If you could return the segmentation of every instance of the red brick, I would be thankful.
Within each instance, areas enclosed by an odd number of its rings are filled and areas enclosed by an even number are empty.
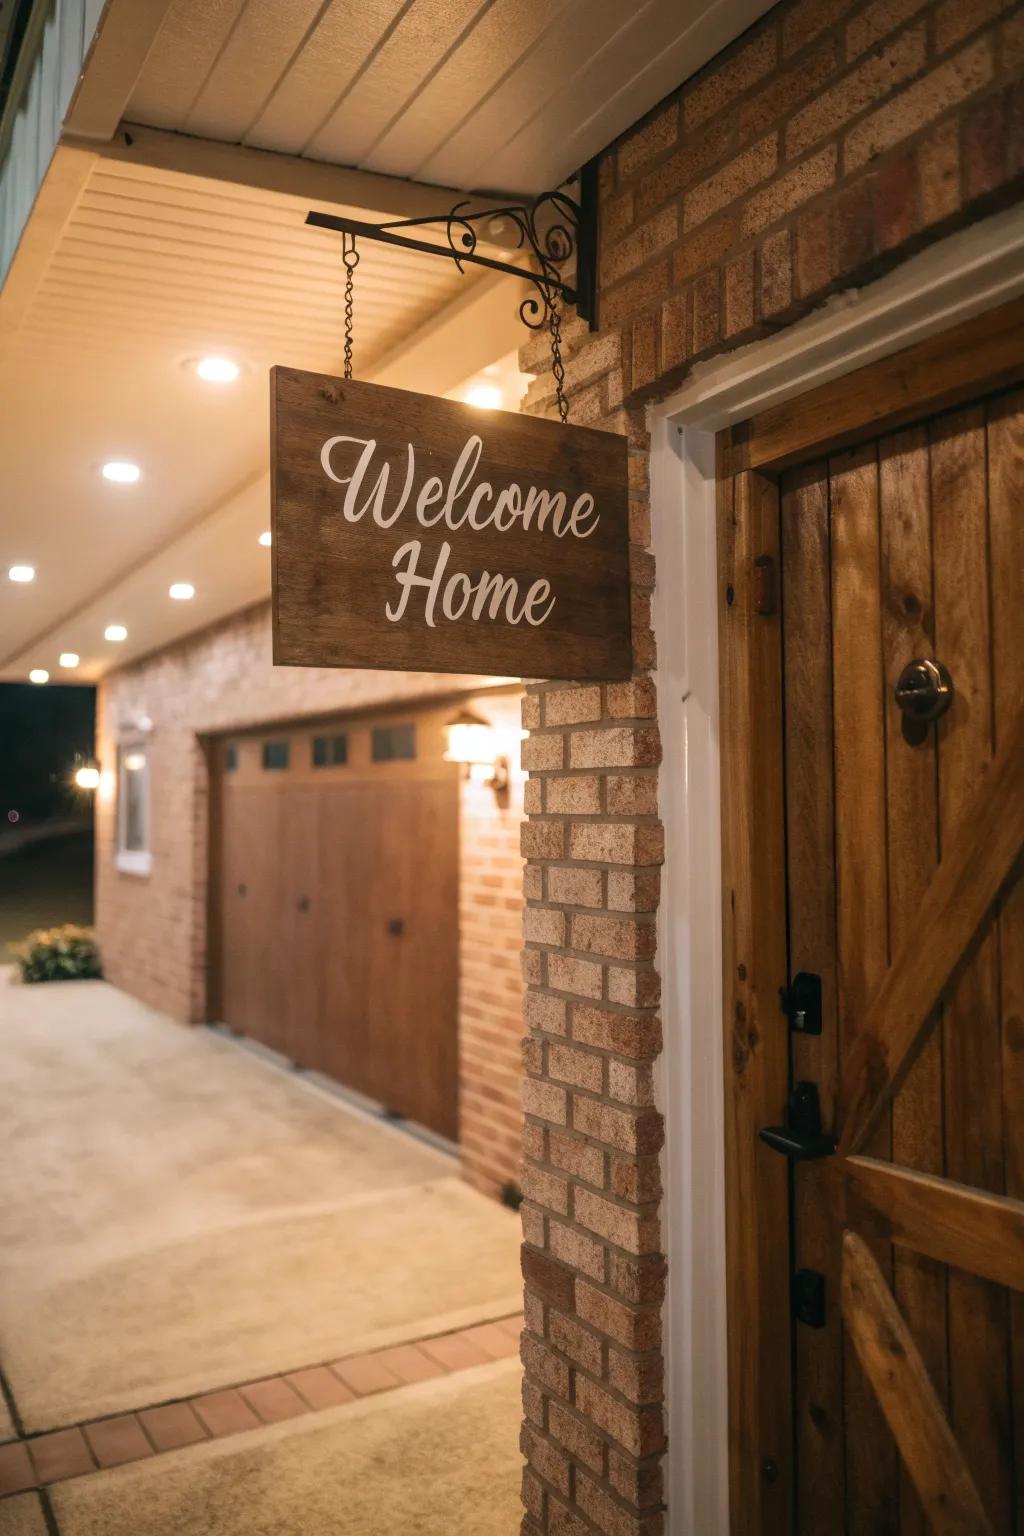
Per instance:
[[[637,1407],[626,1403],[586,1376],[580,1373],[576,1385],[576,1405],[583,1415],[635,1456],[645,1456],[661,1449],[664,1444],[664,1432],[662,1414],[657,1406]]]
[[[795,254],[794,289],[796,297],[805,298],[821,294],[830,286],[837,274],[833,220],[834,210],[832,203],[826,202],[802,211],[797,220],[795,230]]]
[[[877,170],[872,180],[872,194],[877,247],[879,251],[893,249],[905,243],[915,234],[919,225],[916,166],[913,153],[888,158]]]
[[[83,1425],[84,1433],[99,1467],[110,1467],[145,1458],[153,1454],[153,1449],[137,1417],[132,1413]]]
[[[600,1474],[604,1469],[605,1443],[592,1426],[570,1408],[552,1400],[548,1408],[548,1425],[550,1433],[579,1461]]]
[[[524,1332],[521,1338],[521,1357],[526,1371],[532,1378],[550,1391],[567,1400],[569,1389],[569,1366],[545,1344],[528,1332]]]
[[[425,1354],[449,1371],[457,1371],[481,1364],[493,1357],[472,1337],[468,1330],[421,1341],[419,1346]]]
[[[846,135],[843,152],[846,171],[854,170],[938,118],[943,112],[960,103],[991,80],[993,72],[991,41],[984,37],[971,44],[955,57],[940,65],[863,119]]]
[[[365,1396],[393,1388],[400,1384],[399,1376],[382,1361],[378,1354],[370,1353],[341,1359],[331,1362],[330,1368],[356,1396]]]
[[[204,1426],[211,1435],[219,1438],[257,1427],[260,1421],[255,1413],[236,1390],[230,1389],[208,1394],[192,1399],[191,1406]]]
[[[921,223],[925,227],[935,224],[957,213],[961,207],[960,186],[959,123],[955,118],[937,125],[916,145],[918,187],[921,204]]]
[[[70,1428],[35,1437],[28,1442],[30,1454],[40,1483],[48,1484],[84,1474],[94,1470],[95,1464],[87,1443],[79,1428]]]
[[[764,181],[775,172],[778,162],[777,142],[775,135],[769,135],[736,157],[686,194],[684,205],[684,227],[688,232]]]
[[[570,1487],[570,1463],[564,1452],[545,1436],[540,1434],[531,1426],[527,1424],[522,1427],[520,1441],[522,1453],[545,1481],[568,1496]]]
[[[791,232],[787,227],[764,239],[760,251],[760,307],[764,318],[777,318],[789,309],[792,299],[792,281]]]
[[[921,25],[903,33],[885,47],[870,55],[829,88],[817,94],[813,100],[793,116],[786,129],[787,155],[795,158],[824,138],[830,137],[867,109],[878,105],[894,88],[913,77],[924,66],[927,44],[925,27]]]
[[[293,1372],[285,1378],[312,1410],[317,1411],[353,1401],[355,1395],[326,1365]]]
[[[36,1477],[25,1444],[19,1441],[12,1441],[0,1446],[0,1497],[30,1489],[36,1485]]]
[[[298,1416],[307,1411],[306,1404],[289,1381],[280,1377],[273,1377],[256,1382],[242,1388],[242,1394],[264,1423],[274,1423]]]
[[[540,1296],[565,1310],[571,1309],[574,1292],[574,1279],[572,1271],[566,1265],[524,1244],[521,1251],[522,1272],[525,1282]]]
[[[971,198],[979,197],[998,188],[1003,183],[1006,136],[1002,96],[993,93],[965,110],[962,134],[963,173],[966,197]]]
[[[724,276],[724,297],[723,332],[727,339],[735,337],[753,326],[755,313],[754,296],[754,270],[755,252],[750,249],[725,265]]]
[[[463,1330],[463,1337],[492,1360],[516,1357],[519,1353],[519,1342],[521,1331],[521,1320],[517,1319],[515,1328],[503,1327],[496,1323],[486,1323]]]
[[[684,122],[687,130],[693,130],[714,114],[730,104],[734,99],[764,78],[775,65],[777,57],[777,41],[775,29],[771,27],[760,27],[751,38],[736,49],[728,51],[724,60],[715,59],[695,84],[684,93],[683,104]]]

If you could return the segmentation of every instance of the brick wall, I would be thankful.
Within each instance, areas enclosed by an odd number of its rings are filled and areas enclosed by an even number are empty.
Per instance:
[[[433,697],[479,686],[483,679],[471,677],[272,667],[269,607],[263,604],[107,678],[98,692],[97,757],[109,769],[115,763],[118,736],[134,719],[149,716],[152,871],[145,878],[115,869],[116,811],[111,774],[97,798],[96,923],[108,980],[184,1023],[206,1019],[206,913],[209,834],[206,767],[200,736],[271,722]],[[523,781],[516,770],[509,803],[499,809],[492,791],[471,780],[462,786],[460,806],[460,1102],[466,1134],[462,1166],[468,1179],[492,1193],[519,1177],[518,1056],[522,1031],[520,975],[522,862],[518,847]],[[519,705],[516,694],[474,695],[471,706],[505,732],[509,751],[517,754]]]
[[[628,439],[635,680],[626,684],[530,687],[524,702],[526,790],[525,1041],[524,1277],[526,1290],[524,1531],[574,1536],[654,1536],[663,1529],[661,1307],[664,1273],[659,1234],[659,1119],[651,1068],[661,1043],[654,944],[663,838],[656,814],[658,746],[652,630],[648,446],[641,403],[675,387],[696,361],[774,332],[843,287],[864,283],[933,240],[1020,197],[1024,152],[1024,10],[995,0],[786,0],[601,157],[600,333],[592,335],[573,317],[563,325],[571,420],[625,433]],[[522,367],[536,374],[523,408],[554,415],[547,340],[539,335],[522,350]]]

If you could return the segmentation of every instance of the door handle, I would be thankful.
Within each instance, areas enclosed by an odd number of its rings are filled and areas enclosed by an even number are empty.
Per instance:
[[[816,1160],[833,1155],[836,1149],[835,1138],[823,1132],[821,1125],[820,1104],[817,1085],[812,1082],[798,1082],[789,1100],[786,1126],[762,1127],[759,1138],[769,1147],[794,1161]]]
[[[404,920],[399,917],[391,919],[388,923],[387,930],[390,935],[397,936],[402,936],[404,932]]]

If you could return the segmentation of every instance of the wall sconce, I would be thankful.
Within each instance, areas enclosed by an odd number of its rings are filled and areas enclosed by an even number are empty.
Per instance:
[[[76,768],[74,775],[74,783],[78,788],[88,791],[95,791],[99,786],[101,777],[99,764],[93,759]]]
[[[445,727],[447,743],[444,759],[464,765],[466,779],[470,777],[473,766],[480,765],[491,767],[492,776],[483,782],[494,790],[497,798],[507,794],[509,786],[509,761],[506,755],[498,755],[494,730],[484,718],[462,709]]]

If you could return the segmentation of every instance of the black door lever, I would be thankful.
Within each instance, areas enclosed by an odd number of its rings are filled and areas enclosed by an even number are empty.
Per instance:
[[[804,1161],[824,1158],[833,1155],[836,1149],[836,1139],[822,1131],[819,1095],[817,1085],[812,1082],[798,1082],[790,1097],[786,1125],[760,1129],[760,1138],[768,1146],[795,1161]]]

